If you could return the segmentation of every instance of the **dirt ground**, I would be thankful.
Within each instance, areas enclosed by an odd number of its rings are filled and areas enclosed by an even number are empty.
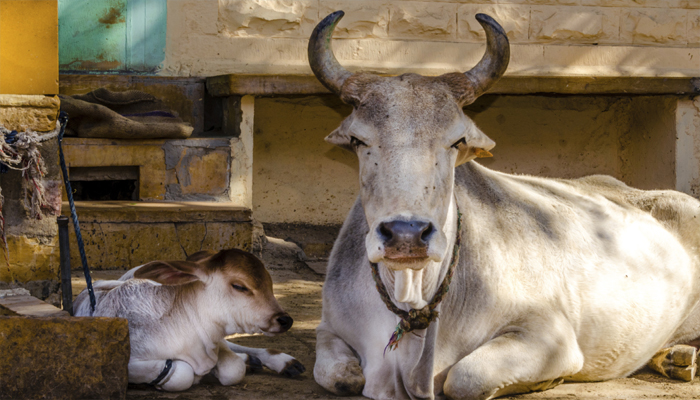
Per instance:
[[[188,400],[263,399],[340,399],[327,392],[314,381],[312,371],[315,360],[315,327],[319,324],[321,316],[321,292],[324,279],[322,261],[302,262],[293,248],[279,240],[268,243],[263,252],[263,258],[273,278],[275,291],[281,305],[294,319],[294,324],[290,331],[277,337],[267,337],[260,335],[236,335],[228,339],[245,346],[273,348],[295,356],[306,368],[306,372],[296,379],[287,378],[267,370],[248,375],[241,384],[228,387],[221,386],[213,377],[205,377],[201,383],[184,392],[174,393],[161,392],[144,385],[129,385],[126,399],[139,400],[171,399]],[[649,370],[645,369],[628,378],[592,383],[569,383],[560,385],[548,391],[508,397],[507,399],[535,400],[580,399],[700,399],[700,377],[689,383],[667,379]],[[116,279],[122,271],[95,271],[92,279]],[[84,281],[76,271],[73,282],[73,288],[75,295],[84,287]],[[345,399],[359,399],[363,397],[345,397]]]

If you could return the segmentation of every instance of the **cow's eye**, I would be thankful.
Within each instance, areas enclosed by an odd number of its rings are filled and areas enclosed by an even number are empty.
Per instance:
[[[244,286],[236,284],[232,284],[232,287],[236,290],[242,292],[247,292],[250,290]]]
[[[368,146],[364,142],[353,136],[351,136],[351,145],[355,148],[357,148],[361,146]]]
[[[456,142],[455,143],[451,145],[451,147],[456,149],[459,150],[459,146],[463,144],[466,144],[466,139],[464,138],[462,138]]]

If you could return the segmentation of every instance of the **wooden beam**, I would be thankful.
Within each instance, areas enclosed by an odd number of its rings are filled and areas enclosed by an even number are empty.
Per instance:
[[[514,95],[537,94],[594,95],[691,95],[700,94],[700,78],[626,77],[541,77],[505,76],[487,93],[494,94],[510,94]],[[306,75],[238,75],[233,74],[208,77],[206,83],[208,92],[214,97],[251,95],[255,96],[300,95],[326,94],[330,93],[314,76]]]

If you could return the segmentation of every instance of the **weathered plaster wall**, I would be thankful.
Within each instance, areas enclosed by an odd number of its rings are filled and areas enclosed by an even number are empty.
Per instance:
[[[648,97],[538,96],[502,96],[486,95],[464,110],[478,126],[497,143],[493,158],[479,160],[484,165],[499,171],[554,177],[571,178],[592,174],[610,174],[633,186],[647,189],[675,188],[676,130],[675,114],[676,98],[661,96]],[[256,99],[253,188],[254,217],[264,223],[340,224],[357,197],[359,187],[356,155],[324,143],[323,138],[339,125],[350,109],[331,96]]]
[[[253,209],[255,219],[264,222],[301,222],[311,224],[326,224],[342,222],[358,192],[359,182],[356,155],[325,143],[324,137],[339,125],[345,116],[349,115],[351,108],[341,102],[333,95],[292,98],[266,98],[256,99],[253,165]]]
[[[512,56],[508,74],[518,75],[641,76],[696,76],[700,57],[700,2],[696,0],[502,0],[374,1],[329,0],[179,0],[168,2],[167,43],[162,73],[167,75],[206,76],[234,73],[293,74],[310,74],[306,55],[308,38],[316,23],[332,11],[343,9],[347,14],[337,27],[333,44],[338,60],[351,70],[363,69],[394,74],[410,71],[431,75],[469,68],[477,62],[483,51],[484,32],[473,17],[478,11],[490,14],[504,26],[512,43]]]

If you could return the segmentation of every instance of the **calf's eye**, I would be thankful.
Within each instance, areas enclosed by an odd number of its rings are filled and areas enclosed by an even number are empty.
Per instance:
[[[232,284],[232,287],[236,290],[242,292],[247,292],[250,290],[244,286],[236,284]]]

